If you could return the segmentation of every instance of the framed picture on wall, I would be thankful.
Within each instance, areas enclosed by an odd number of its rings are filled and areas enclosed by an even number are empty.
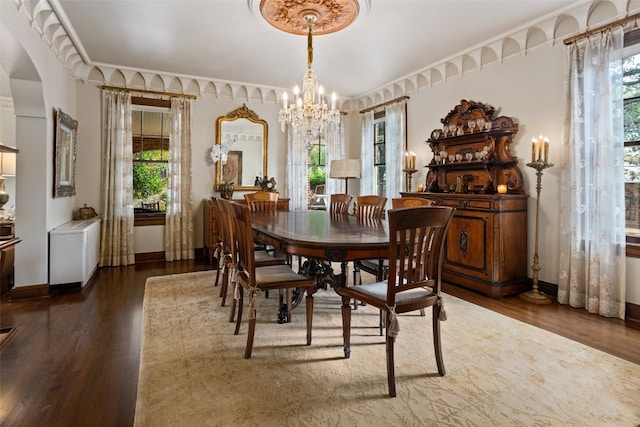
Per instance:
[[[231,150],[233,151],[229,151],[226,164],[223,165],[222,174],[222,179],[224,182],[231,183],[240,184],[242,176],[242,161],[243,151],[235,151]]]
[[[77,138],[77,121],[66,114],[60,109],[57,109],[55,113],[56,119],[55,141],[54,188],[54,197],[65,197],[75,195],[76,150]]]

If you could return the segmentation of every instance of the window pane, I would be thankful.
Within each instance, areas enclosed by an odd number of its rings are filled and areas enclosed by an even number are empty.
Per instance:
[[[133,153],[133,178],[134,206],[137,212],[143,212],[166,211],[167,168],[168,167],[167,158],[169,141],[168,137],[170,121],[168,111],[133,110],[132,115]]]
[[[625,194],[625,221],[627,238],[630,242],[640,237],[640,149],[640,53],[624,58],[623,65],[624,76],[623,78],[625,103],[624,104],[624,137],[625,141],[624,156]]]

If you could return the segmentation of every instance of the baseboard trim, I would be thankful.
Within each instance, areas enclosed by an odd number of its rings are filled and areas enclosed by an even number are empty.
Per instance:
[[[165,251],[157,251],[159,252],[137,253],[135,255],[135,263],[165,261]],[[195,248],[194,253],[195,258],[198,259],[203,258],[205,255],[204,248]]]
[[[41,284],[37,285],[31,285],[27,286],[13,287],[9,292],[9,300],[13,301],[38,298],[47,297],[49,296],[49,288],[48,284]]]

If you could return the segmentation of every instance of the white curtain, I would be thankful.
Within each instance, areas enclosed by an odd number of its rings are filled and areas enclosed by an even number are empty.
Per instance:
[[[346,159],[346,154],[344,134],[344,127],[341,120],[340,124],[334,129],[327,130],[326,147],[326,155],[325,170],[326,174],[325,193],[327,195],[345,192],[345,184],[343,179],[330,178],[330,168],[332,160],[337,160]]]
[[[304,141],[304,132],[294,130],[292,125],[287,127],[288,162],[287,173],[287,193],[289,197],[289,209],[292,211],[306,211],[308,207],[308,153]]]
[[[99,266],[112,266],[129,265],[135,263],[134,241],[134,218],[133,195],[131,104],[131,97],[130,92],[104,89],[102,98],[102,140],[103,159],[102,174],[102,206],[104,211],[101,228],[100,260]]]
[[[189,259],[194,259],[191,181],[191,143],[190,114],[191,100],[172,96],[170,113],[171,129],[169,137],[167,200],[165,227],[165,259],[169,261]]]
[[[386,172],[386,192],[387,202],[386,209],[391,208],[391,202],[392,198],[400,197],[400,191],[403,191],[405,173],[403,172],[404,156],[404,150],[406,143],[406,101],[404,100],[392,104],[385,107],[385,132],[386,160],[385,164]]]
[[[362,165],[360,185],[360,195],[366,195],[377,194],[375,189],[374,148],[374,111],[369,111],[364,113],[363,112],[361,135],[362,135],[361,156]]]
[[[624,130],[623,126],[622,64],[623,29],[618,27],[575,42],[567,47],[567,61],[565,94],[567,118],[561,168],[561,210],[560,265],[558,299],[560,303],[585,308],[591,313],[624,319],[625,301],[625,221],[623,155]]]

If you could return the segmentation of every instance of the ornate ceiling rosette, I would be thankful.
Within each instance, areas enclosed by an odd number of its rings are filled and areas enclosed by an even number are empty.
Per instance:
[[[304,16],[312,15],[317,19],[313,24],[313,34],[318,35],[332,33],[343,29],[353,22],[359,12],[359,0],[260,0],[260,11],[265,20],[277,29],[293,34],[306,35],[310,29]]]

